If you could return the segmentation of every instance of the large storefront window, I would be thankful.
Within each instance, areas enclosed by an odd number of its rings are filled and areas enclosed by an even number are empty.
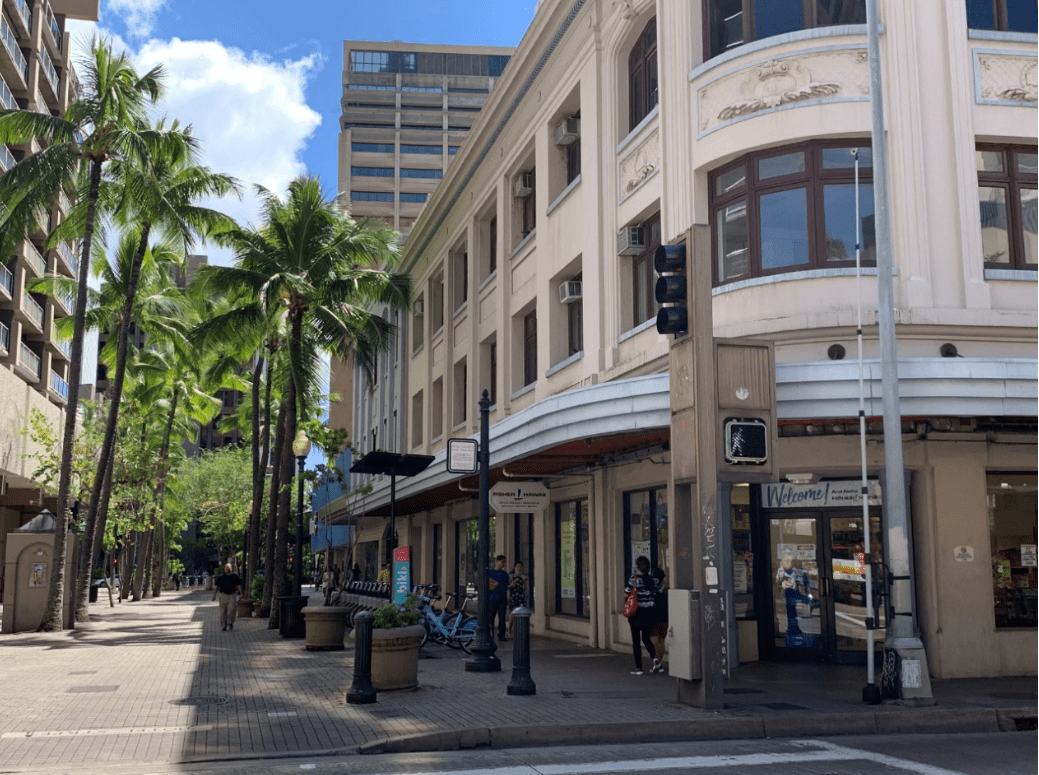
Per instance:
[[[590,592],[589,573],[590,564],[588,500],[583,499],[556,503],[556,540],[557,552],[556,575],[556,609],[557,613],[589,617],[590,603],[588,596]]]
[[[705,31],[711,58],[749,42],[805,29],[865,23],[865,0],[843,0],[839,2],[821,2],[815,3],[797,0],[710,0],[703,4],[705,16]]]
[[[987,503],[993,574],[995,625],[1000,628],[1037,627],[1037,486],[1039,479],[1035,473],[990,473],[987,477]]]
[[[456,522],[456,590],[460,595],[464,595],[467,589],[475,589],[478,579],[478,531],[479,521],[478,518]],[[489,534],[488,567],[494,568],[496,524],[495,516],[489,516]]]
[[[753,564],[751,521],[750,488],[744,485],[732,487],[730,498],[730,511],[732,528],[734,616],[738,619],[752,620],[756,618],[754,605]]]
[[[357,564],[359,564],[361,571],[361,580],[368,581],[375,581],[377,577],[380,568],[378,555],[379,541],[370,541],[361,543],[357,546]]]
[[[666,580],[670,583],[667,518],[667,488],[656,488],[648,490],[628,492],[624,493],[625,532],[624,539],[627,550],[624,558],[625,578],[630,578],[636,558],[643,555],[649,559],[652,568],[659,568],[664,571]]]

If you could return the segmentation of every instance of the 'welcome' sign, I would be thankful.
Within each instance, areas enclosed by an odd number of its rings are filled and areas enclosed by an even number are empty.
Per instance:
[[[762,508],[769,509],[798,508],[818,508],[852,506],[861,506],[861,480],[843,480],[841,481],[829,481],[810,484],[776,483],[760,485]],[[869,505],[881,505],[881,495],[879,481],[869,481],[867,486]]]

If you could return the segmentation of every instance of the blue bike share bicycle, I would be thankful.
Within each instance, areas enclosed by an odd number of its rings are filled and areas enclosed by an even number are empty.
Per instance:
[[[466,605],[471,598],[467,595],[460,608],[450,611],[446,609],[436,610],[431,601],[441,599],[438,585],[417,585],[414,591],[419,594],[419,604],[420,622],[426,630],[422,645],[429,639],[455,649],[461,649],[468,654],[476,634],[477,618],[465,612]],[[458,593],[446,593],[446,597],[457,599]]]

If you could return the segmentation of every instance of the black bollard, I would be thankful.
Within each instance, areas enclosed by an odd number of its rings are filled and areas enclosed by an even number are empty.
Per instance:
[[[353,682],[346,695],[347,704],[368,704],[376,702],[377,694],[371,682],[373,615],[370,611],[361,611],[354,618],[354,629],[353,633],[355,641],[354,672]]]
[[[518,607],[512,611],[514,636],[513,651],[513,670],[510,682],[507,687],[507,694],[515,696],[530,696],[536,694],[536,685],[530,674],[530,618],[533,612],[525,607]]]

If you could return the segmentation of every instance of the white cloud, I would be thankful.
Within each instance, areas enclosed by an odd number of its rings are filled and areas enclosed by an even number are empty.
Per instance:
[[[257,183],[279,194],[285,191],[289,182],[306,170],[300,158],[310,136],[321,123],[321,115],[306,104],[305,87],[309,74],[324,63],[319,54],[277,61],[259,52],[249,54],[216,41],[160,40],[152,38],[136,51],[111,33],[90,23],[72,30],[83,49],[97,33],[113,41],[115,50],[128,49],[140,73],[162,63],[166,72],[166,96],[159,107],[159,114],[192,126],[201,146],[201,162],[215,171],[230,174],[243,183],[244,200],[228,199],[208,204],[229,214],[244,224],[256,221],[258,200],[251,189]],[[209,245],[211,261],[230,263],[230,257]]]
[[[126,25],[128,33],[132,38],[145,38],[150,36],[155,26],[158,13],[165,4],[165,0],[107,0],[107,10],[120,16]]]

